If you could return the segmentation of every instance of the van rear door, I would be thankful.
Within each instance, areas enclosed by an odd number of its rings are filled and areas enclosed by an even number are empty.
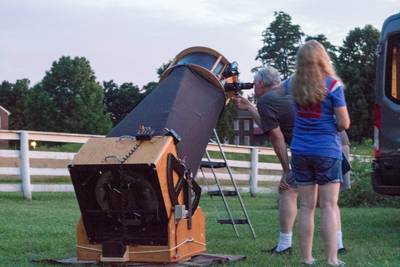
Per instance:
[[[400,195],[400,13],[388,18],[385,22],[382,29],[378,51],[377,71],[375,92],[374,121],[374,136],[375,158],[373,165],[373,183],[375,191],[382,194],[395,195]]]

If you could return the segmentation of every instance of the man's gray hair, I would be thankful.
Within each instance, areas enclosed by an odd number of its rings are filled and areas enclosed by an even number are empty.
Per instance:
[[[255,71],[254,80],[257,81],[263,81],[266,86],[269,86],[273,84],[273,83],[280,84],[281,82],[280,74],[278,70],[270,66],[264,66],[266,67],[257,68]]]

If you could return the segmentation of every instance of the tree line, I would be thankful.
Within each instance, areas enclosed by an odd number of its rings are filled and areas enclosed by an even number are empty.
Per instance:
[[[341,46],[336,46],[331,43],[323,33],[313,36],[306,35],[302,30],[300,26],[293,23],[290,15],[281,11],[274,13],[275,20],[263,31],[262,36],[263,45],[257,54],[256,59],[260,60],[263,64],[270,64],[281,72],[283,80],[287,78],[294,72],[296,52],[305,40],[306,41],[313,39],[318,41],[324,45],[332,60],[336,71],[342,80],[345,86],[345,92],[347,104],[352,121],[352,125],[348,132],[351,140],[359,142],[366,138],[372,138],[374,93],[376,60],[375,51],[379,41],[379,31],[371,25],[367,25],[362,28],[358,27],[349,31]]]
[[[14,83],[3,81],[0,85],[0,104],[11,112],[9,123],[10,129],[22,129],[76,133],[105,134],[139,103],[144,97],[157,87],[157,82],[150,82],[141,88],[130,82],[123,83],[119,85],[112,80],[98,83],[88,60],[83,57],[75,57],[63,56],[53,63],[50,70],[46,72],[44,78],[31,88],[29,79],[18,80]],[[160,75],[168,65],[163,65],[157,71]]]
[[[13,83],[4,80],[0,85],[0,104],[11,112],[10,119],[10,129],[22,129],[78,133],[105,134],[139,103],[144,98],[156,88],[158,83],[153,81],[140,88],[131,81],[118,85],[114,80],[98,82],[88,60],[83,57],[63,56],[55,61],[40,82],[31,87],[29,79],[21,79]],[[299,25],[294,24],[290,15],[284,12],[280,11],[274,13],[274,19],[262,33],[262,45],[257,54],[256,59],[262,63],[272,65],[280,71],[284,80],[294,72],[296,54],[299,47],[307,40],[316,39],[324,45],[331,57],[338,74],[342,79],[346,87],[345,93],[350,115],[352,119],[352,125],[349,134],[352,141],[360,141],[365,138],[370,138],[372,134],[372,107],[374,99],[375,67],[376,62],[375,51],[379,38],[379,31],[370,25],[360,28],[355,28],[348,33],[342,45],[338,47],[329,42],[323,33],[313,36],[306,35]],[[238,114],[230,104],[221,117],[217,129],[223,139],[228,140],[234,136],[233,121]],[[169,63],[164,63],[156,70],[159,77],[167,67]]]

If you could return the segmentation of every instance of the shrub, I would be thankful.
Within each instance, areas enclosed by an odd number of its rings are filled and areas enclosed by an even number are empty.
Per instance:
[[[400,198],[392,196],[386,196],[375,193],[372,187],[371,178],[371,164],[357,160],[353,160],[352,163],[351,176],[352,188],[349,190],[340,193],[339,204],[340,206],[353,207],[377,207],[375,206],[384,207],[400,207]]]

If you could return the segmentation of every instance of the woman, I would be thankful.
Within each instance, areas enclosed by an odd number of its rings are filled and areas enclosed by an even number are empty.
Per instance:
[[[328,265],[339,266],[344,264],[337,257],[336,239],[337,221],[337,204],[340,184],[342,180],[341,165],[342,154],[340,140],[338,132],[349,128],[350,122],[344,97],[343,86],[334,71],[329,57],[325,49],[319,42],[313,40],[305,43],[297,52],[296,67],[294,75],[284,83],[284,87],[292,93],[294,101],[295,121],[291,146],[292,158],[292,170],[297,183],[300,201],[299,235],[302,260],[305,264],[313,264],[315,260],[312,255],[312,246],[314,230],[314,215],[319,189],[319,203],[321,214],[321,230],[324,241]]]

